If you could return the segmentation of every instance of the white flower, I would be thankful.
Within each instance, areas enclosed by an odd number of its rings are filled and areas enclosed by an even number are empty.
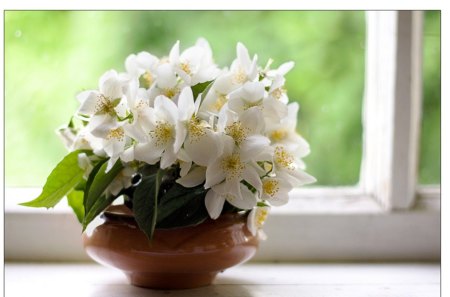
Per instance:
[[[159,64],[159,59],[151,54],[147,52],[141,52],[136,55],[134,54],[128,56],[125,62],[125,67],[127,71],[133,78],[137,78],[141,86],[147,89],[155,82],[156,76],[157,68]]]
[[[206,200],[207,208],[212,218],[220,210],[223,204],[215,200],[227,200],[234,205],[238,207],[247,209],[256,204],[256,196],[240,182],[244,180],[260,193],[262,185],[258,171],[254,166],[255,157],[263,150],[263,147],[254,147],[244,153],[240,152],[238,147],[235,146],[235,142],[233,138],[227,135],[222,135],[223,154],[208,166],[206,170],[206,174],[205,189],[212,188],[213,192],[209,191]]]
[[[228,104],[229,108],[239,114],[240,114],[250,108],[255,107],[259,108],[263,113],[264,118],[267,125],[271,125],[274,123],[278,123],[287,113],[287,106],[282,102],[271,97],[266,96],[265,85],[261,82],[247,82],[240,88],[229,94],[229,100]]]
[[[123,116],[124,111],[123,106],[119,104],[126,89],[128,80],[123,75],[119,75],[115,70],[111,70],[102,75],[102,76],[99,80],[99,90],[85,91],[79,94],[77,97],[81,104],[78,110],[78,114],[86,116],[104,115],[117,116],[115,115]]]
[[[207,166],[222,153],[222,148],[219,133],[213,131],[209,123],[199,118],[197,114],[201,100],[200,96],[195,103],[192,92],[192,91],[189,87],[185,87],[181,93],[178,100],[179,120],[177,124],[177,133],[178,137],[174,147],[179,148],[184,144],[184,148],[186,153],[192,161],[201,166]]]
[[[127,123],[123,122],[119,122],[111,120],[111,123],[99,126],[91,132],[95,137],[100,138],[102,143],[101,147],[107,156],[110,157],[108,161],[107,171],[109,171],[116,162],[121,156],[124,152],[126,146],[130,144],[131,140],[125,133],[124,126]]]
[[[229,94],[229,103],[228,101],[229,108],[239,114],[252,107],[262,107],[265,90],[264,84],[260,82],[246,82],[242,87],[233,92]]]
[[[237,55],[237,59],[234,60],[230,68],[231,76],[232,83],[238,87],[248,81],[254,81],[257,77],[258,73],[257,68],[257,58],[256,54],[251,61],[247,48],[243,44],[239,42],[236,49]]]
[[[176,105],[168,98],[164,96],[158,96],[155,100],[154,108],[150,108],[146,114],[142,122],[143,128],[147,136],[146,142],[136,144],[134,151],[135,160],[143,161],[149,164],[154,164],[160,161],[160,167],[163,169],[168,167],[174,163],[177,158],[176,154],[180,148],[174,146],[175,142],[179,143],[176,138],[181,136],[176,133],[176,127],[178,119],[178,110]]]
[[[299,186],[315,182],[316,179],[302,170],[304,167],[303,162],[296,156],[288,151],[285,147],[281,146],[276,146],[274,150],[273,159],[273,167],[272,171],[277,177],[286,181],[293,186]]]
[[[232,82],[232,73],[225,73],[215,79],[210,89],[204,97],[202,104],[199,109],[199,116],[203,119],[207,120],[212,115],[217,116],[228,101],[228,94],[233,91],[235,87]]]
[[[262,207],[257,207],[253,208],[251,212],[248,214],[247,221],[247,227],[252,234],[256,235],[259,229],[260,230],[261,229],[264,223],[267,218],[270,208],[271,207],[264,206]]]
[[[139,88],[138,84],[135,80],[134,82],[130,83],[130,86],[126,94],[126,98],[129,110],[131,114],[126,116],[131,116],[133,120],[129,125],[125,125],[124,127],[126,134],[130,136],[136,140],[140,142],[146,142],[147,136],[142,126],[146,116],[150,111],[150,103],[149,92],[143,88]]]
[[[268,146],[270,142],[268,138],[262,135],[264,128],[264,121],[261,110],[255,107],[253,107],[244,111],[240,116],[232,111],[224,109],[219,116],[218,123],[218,130],[233,138],[237,146],[239,146],[241,153],[246,155],[250,152],[255,153],[256,151],[263,152]],[[258,155],[253,155],[252,159],[259,161]]]
[[[196,45],[187,49],[180,55],[179,42],[178,40],[170,51],[169,59],[174,68],[175,72],[180,76],[187,85],[191,86],[208,81],[210,81],[217,77],[219,71],[217,67],[213,62],[211,49],[208,43],[205,39],[199,39],[196,44]]]
[[[292,185],[286,181],[280,178],[274,177],[266,177],[262,179],[262,188],[261,199],[268,201],[271,205],[275,206],[279,206],[283,205],[287,203],[289,199],[288,193],[292,190]]]
[[[291,152],[295,152],[297,156],[301,158],[309,154],[310,150],[309,145],[304,138],[299,135],[296,131],[297,121],[297,116],[299,108],[299,104],[295,102],[288,105],[288,112],[287,116],[281,119],[280,123],[272,124],[269,129],[266,129],[266,134],[271,141],[271,145],[281,145]]]
[[[213,219],[217,219],[221,213],[224,205],[225,201],[227,201],[234,206],[240,209],[251,209],[255,206],[257,202],[257,198],[255,194],[250,191],[244,184],[238,183],[237,187],[239,194],[232,192],[226,191],[225,188],[214,187],[208,191],[205,197],[205,205],[207,209],[209,216]]]
[[[157,78],[156,80],[149,90],[150,99],[150,103],[152,106],[153,101],[157,96],[162,95],[176,102],[182,86],[178,80],[173,65],[165,63],[158,66],[156,70],[156,74]]]

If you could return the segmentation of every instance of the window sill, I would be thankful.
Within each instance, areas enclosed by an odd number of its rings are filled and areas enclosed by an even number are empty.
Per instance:
[[[422,260],[440,260],[440,195],[433,188],[420,190],[418,202],[414,209],[389,212],[385,211],[370,197],[362,195],[357,188],[337,188],[335,189],[307,189],[293,191],[290,203],[284,207],[274,208],[265,225],[264,230],[268,236],[268,240],[262,242],[254,261],[356,261],[389,260],[401,261]],[[81,243],[81,229],[75,217],[64,203],[51,210],[26,208],[16,205],[39,193],[38,189],[6,190],[5,221],[5,258],[9,260],[30,261],[83,261],[88,260]],[[29,197],[22,199],[10,199],[13,197]]]
[[[440,296],[440,268],[439,264],[308,264],[247,264],[229,269],[219,275],[212,286],[189,290],[175,291],[155,291],[131,286],[127,284],[125,276],[118,270],[107,268],[94,264],[28,264],[6,263],[5,272],[6,296],[98,296],[125,296],[129,297],[146,295],[159,296],[251,296],[255,297],[262,296],[331,296],[335,297],[368,296],[400,297],[421,296]]]

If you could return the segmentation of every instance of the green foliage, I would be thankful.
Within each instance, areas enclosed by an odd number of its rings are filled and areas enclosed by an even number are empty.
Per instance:
[[[133,197],[133,212],[137,223],[140,229],[145,233],[147,237],[151,240],[156,226],[158,210],[158,199],[159,193],[162,177],[162,172],[159,168],[157,172],[148,176],[143,176],[142,180],[135,190]]]
[[[187,189],[180,185],[175,183],[161,198],[158,207],[158,215],[157,226],[163,228],[171,228],[183,226],[195,225],[204,221],[208,216],[204,201],[206,191],[202,185],[192,188]]]
[[[208,81],[206,82],[200,83],[193,86],[192,87],[193,96],[194,100],[196,100],[199,94],[204,92],[207,88],[209,91],[209,87],[212,85],[212,81]]]
[[[151,240],[153,236],[155,228],[172,228],[186,226],[196,225],[202,222],[208,218],[208,214],[204,202],[205,195],[206,191],[202,185],[192,188],[185,188],[169,179],[168,188],[165,192],[161,189],[168,186],[162,184],[163,174],[168,173],[158,169],[156,173],[143,176],[133,195],[133,212],[139,227],[147,236]]]
[[[77,217],[78,221],[82,224],[82,223],[84,219],[84,206],[83,201],[84,195],[83,191],[78,191],[74,190],[67,194],[67,198],[68,204],[72,209]]]
[[[106,189],[117,175],[123,168],[123,166],[120,160],[116,161],[115,165],[107,172],[106,171],[108,162],[105,160],[98,163],[94,168],[89,176],[84,193],[84,205],[87,214],[98,198],[103,195]]]
[[[106,188],[110,185],[113,180],[120,172],[124,168],[120,160],[116,161],[113,167],[107,172],[105,172],[107,167],[107,160],[103,160],[96,165],[89,175],[84,192],[84,209],[85,215],[83,221],[83,231],[87,227],[90,222],[114,201],[117,197],[105,193]]]
[[[31,201],[19,204],[21,205],[32,207],[44,207],[49,208],[53,207],[74,187],[82,180],[84,172],[85,171],[78,166],[78,155],[81,151],[75,151],[70,153],[61,161],[57,165],[49,175],[41,193],[37,198]]]

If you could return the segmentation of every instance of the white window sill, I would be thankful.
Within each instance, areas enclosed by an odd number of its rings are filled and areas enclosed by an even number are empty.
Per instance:
[[[426,297],[440,296],[440,264],[412,264],[310,264],[247,264],[229,269],[219,275],[212,286],[189,290],[173,291],[156,291],[135,287],[128,285],[125,277],[120,271],[93,264],[31,264],[5,263],[5,290],[6,296],[45,296],[49,297],[72,296],[120,297],[147,296],[181,296],[185,297],[194,296],[238,296],[242,297],[277,296],[289,297],[310,296],[350,297],[355,296],[411,297],[415,296]]]
[[[313,189],[294,191],[289,204],[280,208],[274,208],[264,227],[269,239],[261,243],[259,250],[253,261],[352,261],[393,260],[399,261],[440,260],[440,194],[426,189],[422,190],[415,209],[389,212],[383,210],[372,198],[361,195],[357,188],[338,188],[336,189]],[[28,200],[39,193],[39,189],[23,189],[12,191],[6,190],[5,211],[5,259],[13,261],[83,261],[88,260],[81,243],[81,228],[75,217],[64,203],[51,210],[21,207],[16,204]]]

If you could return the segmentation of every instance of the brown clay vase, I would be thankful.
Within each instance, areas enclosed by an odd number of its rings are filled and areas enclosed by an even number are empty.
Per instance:
[[[151,243],[138,227],[131,211],[126,207],[121,205],[108,208],[102,216],[104,220],[103,224],[96,227],[91,234],[83,234],[84,247],[88,255],[100,264],[117,268],[124,272],[132,285],[157,289],[183,289],[199,287],[211,284],[217,274],[225,269],[247,261],[255,254],[258,246],[258,240],[246,227],[247,215],[235,213],[224,214],[216,220],[209,219],[196,226],[167,229],[156,229]]]

